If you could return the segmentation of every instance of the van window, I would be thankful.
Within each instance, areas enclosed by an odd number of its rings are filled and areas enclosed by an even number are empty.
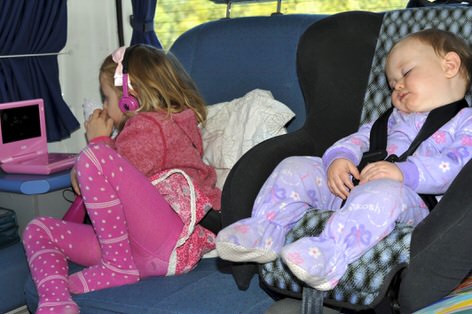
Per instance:
[[[227,17],[227,8],[226,4],[216,4],[209,0],[157,0],[155,16],[155,30],[164,49],[169,49],[172,44],[178,36],[187,30],[195,26],[205,22]],[[396,9],[405,8],[408,1],[406,0],[289,0],[281,1],[280,13],[285,14],[290,14],[305,13],[332,14],[345,11],[357,10],[374,11],[384,11]],[[234,3],[231,6],[230,17],[234,18],[246,16],[256,16],[261,15],[268,16],[277,11],[277,1],[267,1],[262,1]]]

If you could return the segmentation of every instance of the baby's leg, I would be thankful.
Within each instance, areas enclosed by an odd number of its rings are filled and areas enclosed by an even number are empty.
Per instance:
[[[245,261],[251,261],[261,263],[272,261],[276,258],[285,241],[286,234],[301,217],[312,207],[327,209],[340,204],[341,199],[337,199],[329,192],[326,182],[326,175],[320,158],[312,157],[291,157],[282,161],[276,168],[264,184],[255,201],[252,213],[252,217],[241,220],[221,230],[217,236],[216,245],[219,256],[224,259],[238,262]]]
[[[33,219],[27,226],[23,235],[23,242],[33,280],[36,286],[39,298],[37,313],[79,313],[78,307],[73,301],[69,292],[68,267],[68,259],[83,265],[92,265],[100,261],[100,249],[94,231],[90,225],[78,224],[47,217]]]
[[[397,220],[407,221],[414,225],[426,217],[429,211],[420,198],[414,191],[399,182],[391,180],[377,180],[359,186],[353,189],[343,208],[337,211],[332,215],[320,236],[303,238],[283,248],[282,257],[293,273],[300,279],[319,290],[329,290],[336,286],[339,280],[345,272],[348,265],[357,259],[391,232]]]

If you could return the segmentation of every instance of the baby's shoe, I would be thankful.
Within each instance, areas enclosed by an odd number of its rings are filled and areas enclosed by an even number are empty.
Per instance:
[[[342,250],[336,248],[334,241],[330,239],[322,239],[314,237],[307,237],[292,243],[282,248],[281,253],[282,259],[294,275],[302,281],[314,288],[321,291],[326,291],[334,288],[347,269],[347,264]]]
[[[266,263],[276,259],[280,250],[284,244],[287,231],[285,227],[276,224],[264,219],[250,218],[246,218],[230,225],[219,232],[216,239],[216,247],[219,257],[226,260],[237,262],[249,262]]]

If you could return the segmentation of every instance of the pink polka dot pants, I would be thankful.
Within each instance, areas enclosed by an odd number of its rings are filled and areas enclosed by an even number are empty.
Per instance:
[[[170,255],[175,246],[183,226],[182,221],[147,178],[111,148],[101,143],[88,145],[79,156],[76,166],[81,191],[92,225],[79,224],[48,217],[35,218],[27,227],[23,236],[23,241],[33,279],[36,285],[39,297],[38,313],[78,313],[78,308],[72,299],[70,293],[82,293],[136,282],[142,277],[166,274]],[[68,260],[89,267],[68,277]]]
[[[73,302],[69,292],[68,269],[67,260],[63,250],[59,248],[58,242],[66,242],[67,230],[65,234],[56,234],[56,230],[61,229],[66,225],[59,221],[51,218],[44,218],[33,219],[26,228],[23,236],[23,240],[32,276],[37,288],[39,299],[39,305],[36,313],[79,313],[78,306]]]
[[[106,164],[114,163],[114,155],[99,156],[94,152],[100,150],[101,145],[90,145],[84,149],[77,162],[77,173],[86,208],[97,236],[102,254],[100,263],[70,276],[70,293],[83,293],[136,282],[139,280],[139,272],[135,264],[131,252],[126,219],[121,201],[116,190],[119,186],[110,183],[103,169]],[[115,171],[122,172],[122,167],[118,166]],[[116,176],[113,170],[109,176]]]

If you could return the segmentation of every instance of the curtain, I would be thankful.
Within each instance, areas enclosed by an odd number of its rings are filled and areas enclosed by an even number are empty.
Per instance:
[[[149,44],[162,49],[162,46],[158,39],[156,34],[154,30],[154,17],[156,8],[156,4],[157,0],[132,0],[133,16],[133,23],[132,21],[133,31],[130,45],[141,43]]]
[[[71,133],[80,127],[79,123],[72,113],[62,97],[59,76],[57,54],[65,45],[67,37],[67,0],[19,0],[11,1],[0,1],[0,60],[0,102],[16,101],[37,98],[43,98],[45,105],[48,142],[57,141],[69,137]]]

